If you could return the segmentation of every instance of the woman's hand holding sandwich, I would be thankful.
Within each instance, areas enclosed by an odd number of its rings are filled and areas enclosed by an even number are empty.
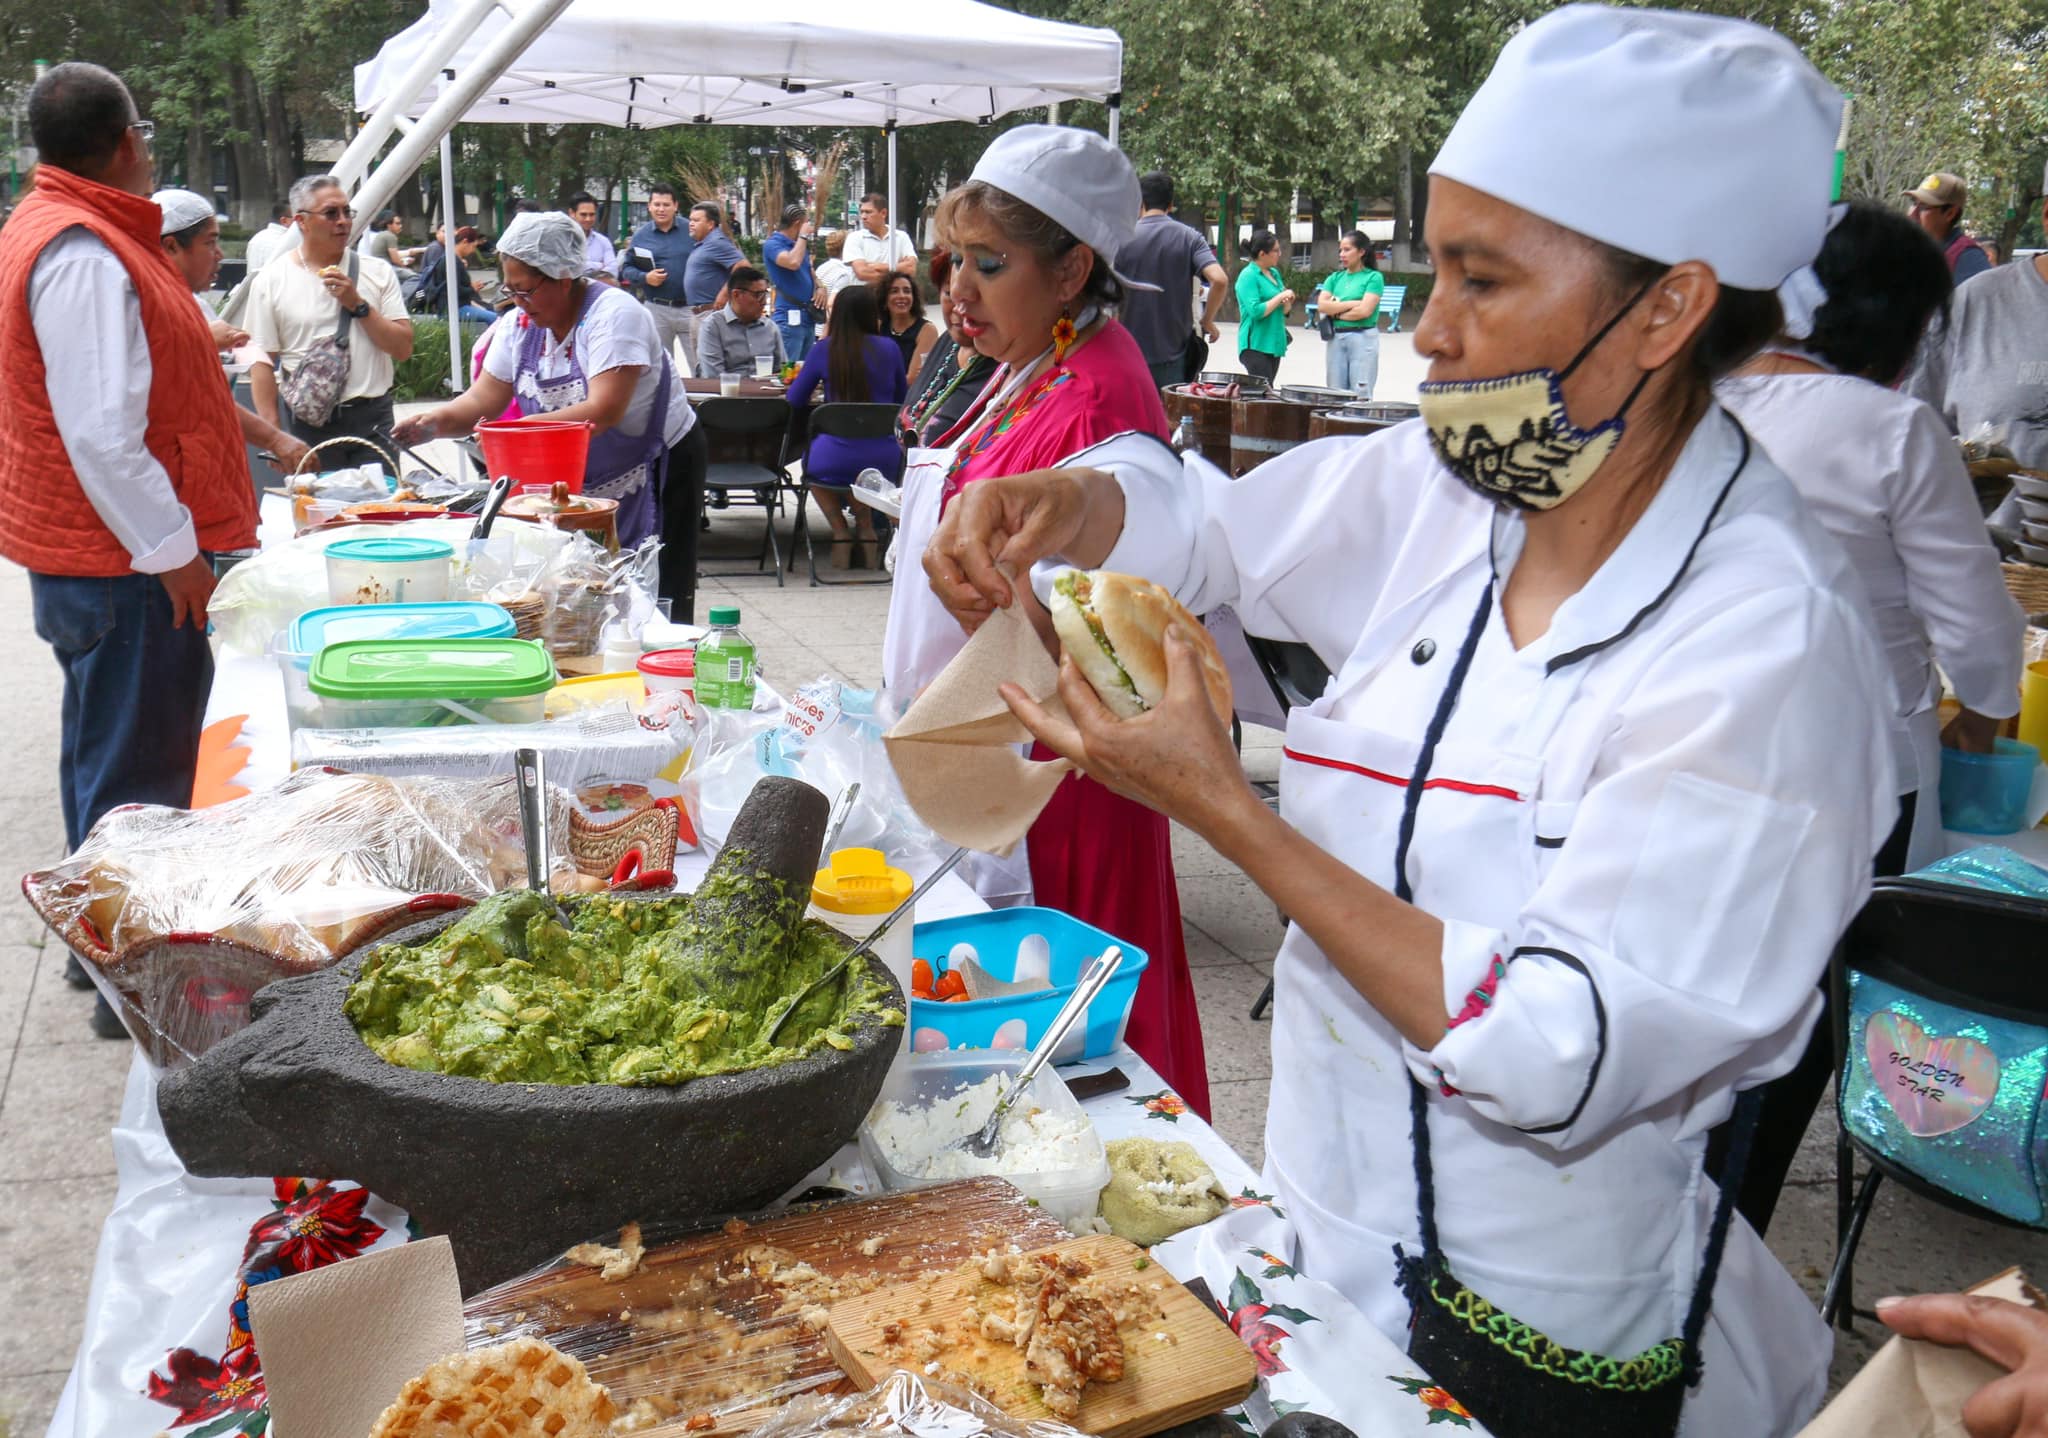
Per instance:
[[[1085,470],[1040,470],[972,483],[954,496],[922,559],[934,593],[972,634],[995,608],[1008,608],[1016,594],[1003,569],[1021,577],[1039,560],[1058,555],[1081,568],[1094,568],[1109,554],[1122,530],[1125,504],[1120,486],[1105,472]]]

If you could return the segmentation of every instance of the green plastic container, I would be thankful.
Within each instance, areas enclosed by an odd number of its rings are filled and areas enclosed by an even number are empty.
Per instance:
[[[308,684],[320,701],[321,721],[326,728],[412,728],[464,723],[539,723],[544,717],[545,694],[558,682],[553,662],[540,643],[513,638],[449,640],[421,639],[362,640],[326,645],[314,659]]]

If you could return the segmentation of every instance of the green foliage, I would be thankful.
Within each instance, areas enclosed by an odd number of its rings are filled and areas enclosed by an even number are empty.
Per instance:
[[[414,344],[410,358],[395,365],[393,397],[396,402],[443,402],[449,399],[448,323],[443,319],[418,316],[413,318]],[[466,358],[483,331],[483,325],[464,324],[462,333],[463,353]]]

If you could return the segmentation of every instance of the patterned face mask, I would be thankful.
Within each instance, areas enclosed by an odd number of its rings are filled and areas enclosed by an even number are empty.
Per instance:
[[[1584,487],[1625,433],[1625,415],[1650,379],[1646,371],[1612,418],[1590,429],[1579,429],[1567,416],[1562,386],[1570,375],[1657,282],[1653,280],[1641,288],[1561,370],[1541,368],[1495,379],[1423,383],[1419,388],[1420,411],[1438,458],[1452,473],[1478,493],[1500,504],[1535,510],[1551,509]]]

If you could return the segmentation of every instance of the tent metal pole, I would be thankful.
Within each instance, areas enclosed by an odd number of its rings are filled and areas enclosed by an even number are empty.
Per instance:
[[[466,372],[462,355],[458,267],[462,262],[456,250],[456,218],[452,131],[451,125],[440,136],[440,152],[442,207],[444,231],[444,265],[448,302],[448,335],[451,391],[459,396],[466,388]]]
[[[476,101],[558,16],[568,9],[571,0],[532,0],[530,7],[513,18],[478,55],[470,71],[448,85],[402,141],[365,178],[351,200],[357,211],[372,213],[388,204],[406,178],[412,175],[442,134],[460,120]]]
[[[1108,97],[1108,130],[1107,137],[1110,144],[1115,147],[1119,144],[1121,109],[1121,96],[1120,93]]]
[[[887,180],[886,195],[890,226],[901,228],[901,223],[897,212],[898,174],[897,125],[894,116],[894,90],[890,94],[890,117],[885,123],[887,158]]]
[[[393,131],[399,118],[426,90],[441,69],[494,10],[500,8],[501,0],[465,0],[417,57],[405,74],[380,100],[359,129],[332,170],[346,188],[353,188],[368,171],[376,152]]]

